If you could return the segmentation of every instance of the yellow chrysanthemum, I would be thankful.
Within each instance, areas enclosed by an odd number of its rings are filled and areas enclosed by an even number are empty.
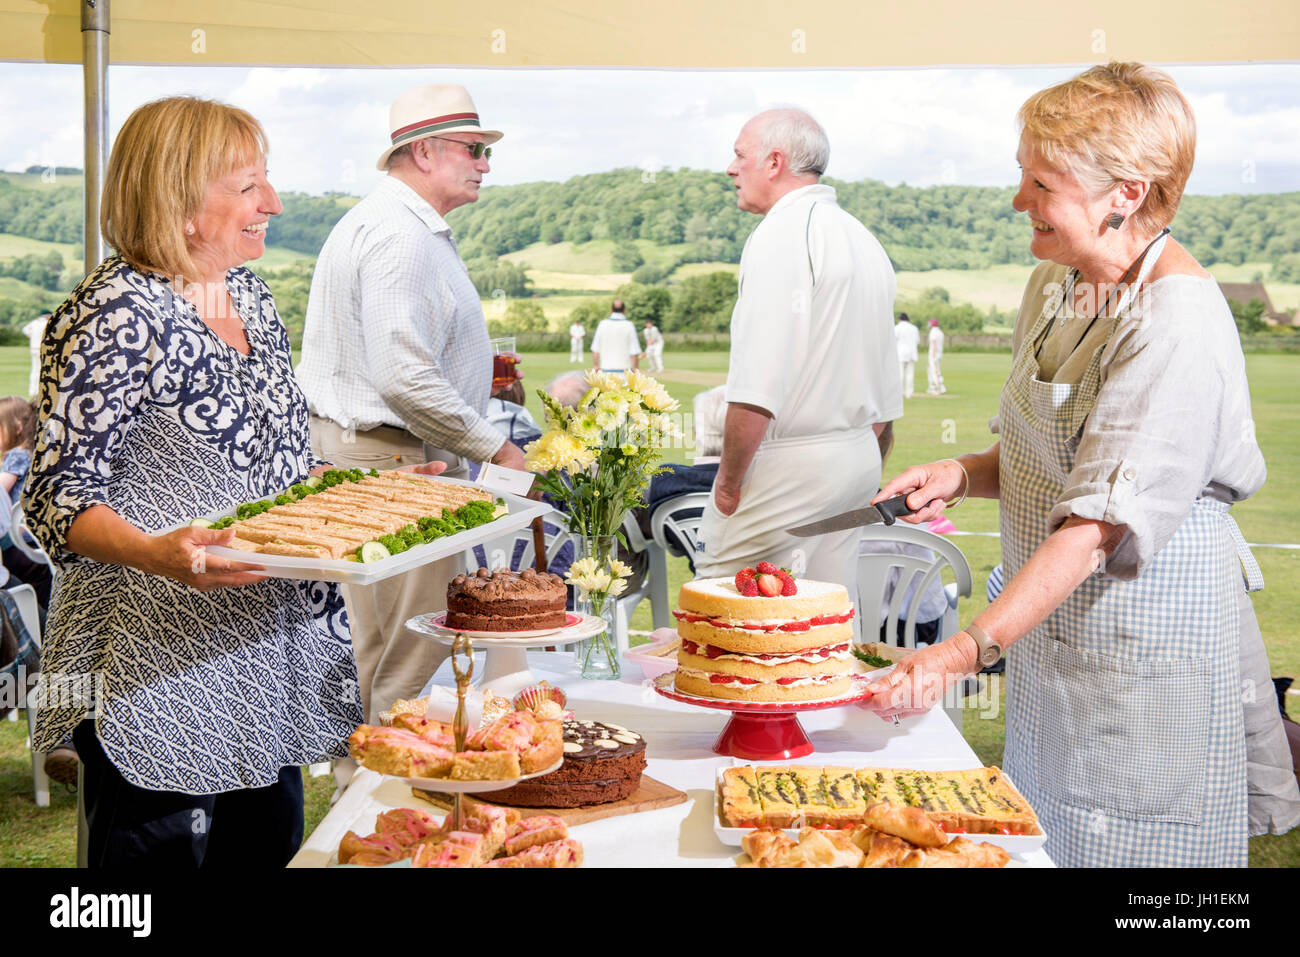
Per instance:
[[[539,439],[526,447],[526,464],[530,470],[540,472],[548,471],[553,469],[570,470],[585,468],[595,461],[595,455],[570,434],[559,430],[553,430],[546,433]]]
[[[641,373],[637,370],[629,370],[625,376],[628,389],[640,395],[644,395],[659,386],[657,381],[652,378]]]
[[[641,391],[642,401],[648,409],[658,412],[669,412],[678,409],[678,401],[672,398],[662,384],[650,378],[648,387]]]
[[[619,390],[623,385],[617,376],[595,370],[589,370],[585,375],[585,380],[590,387],[598,389],[600,393],[607,393]],[[588,398],[585,394],[584,401]]]
[[[575,415],[570,419],[567,432],[585,446],[599,448],[603,443],[603,435],[595,413],[590,411],[586,411]]]
[[[598,560],[594,557],[586,557],[574,561],[570,566],[565,580],[572,584],[573,582],[573,577],[584,577],[593,573],[598,568]]]

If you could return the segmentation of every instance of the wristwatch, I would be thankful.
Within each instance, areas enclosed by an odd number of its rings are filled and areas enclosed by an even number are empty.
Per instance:
[[[1002,657],[1003,649],[1001,645],[992,639],[978,626],[971,624],[964,629],[977,644],[977,660],[981,668],[986,668],[992,666]]]

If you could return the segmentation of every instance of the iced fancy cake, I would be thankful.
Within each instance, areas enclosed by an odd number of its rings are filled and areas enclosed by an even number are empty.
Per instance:
[[[853,609],[846,588],[838,584],[793,578],[786,572],[763,561],[756,569],[744,569],[733,579],[702,579],[683,584],[674,614],[682,642],[674,681],[677,691],[703,697],[760,702],[804,701],[834,697],[849,692],[852,668],[851,642]]]

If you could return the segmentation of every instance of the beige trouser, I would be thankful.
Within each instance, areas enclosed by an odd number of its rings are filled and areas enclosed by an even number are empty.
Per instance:
[[[862,532],[860,527],[806,539],[790,536],[784,529],[829,517],[867,504],[878,488],[881,470],[879,447],[872,429],[762,442],[742,482],[739,506],[730,517],[720,514],[711,493],[697,533],[705,551],[695,559],[696,578],[729,577],[764,560],[792,569],[796,577],[843,584],[856,600],[858,550]]]
[[[414,698],[448,655],[448,647],[407,632],[405,622],[416,615],[444,609],[446,589],[451,578],[464,569],[459,556],[436,561],[367,586],[344,586],[343,591],[348,613],[363,708],[369,722],[376,723],[378,714],[400,698]],[[423,443],[409,432],[384,426],[365,432],[347,432],[331,421],[312,415],[311,434],[314,453],[339,467],[385,469],[428,461]],[[444,474],[456,478],[469,477],[462,464],[458,473],[450,468]]]

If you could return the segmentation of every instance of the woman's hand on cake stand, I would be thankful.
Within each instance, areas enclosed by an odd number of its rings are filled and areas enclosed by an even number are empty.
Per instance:
[[[945,640],[917,650],[898,663],[888,675],[868,686],[871,696],[858,706],[878,714],[882,719],[891,719],[923,713],[939,702],[947,691],[967,676],[978,671],[978,649],[973,639],[963,631]]]

